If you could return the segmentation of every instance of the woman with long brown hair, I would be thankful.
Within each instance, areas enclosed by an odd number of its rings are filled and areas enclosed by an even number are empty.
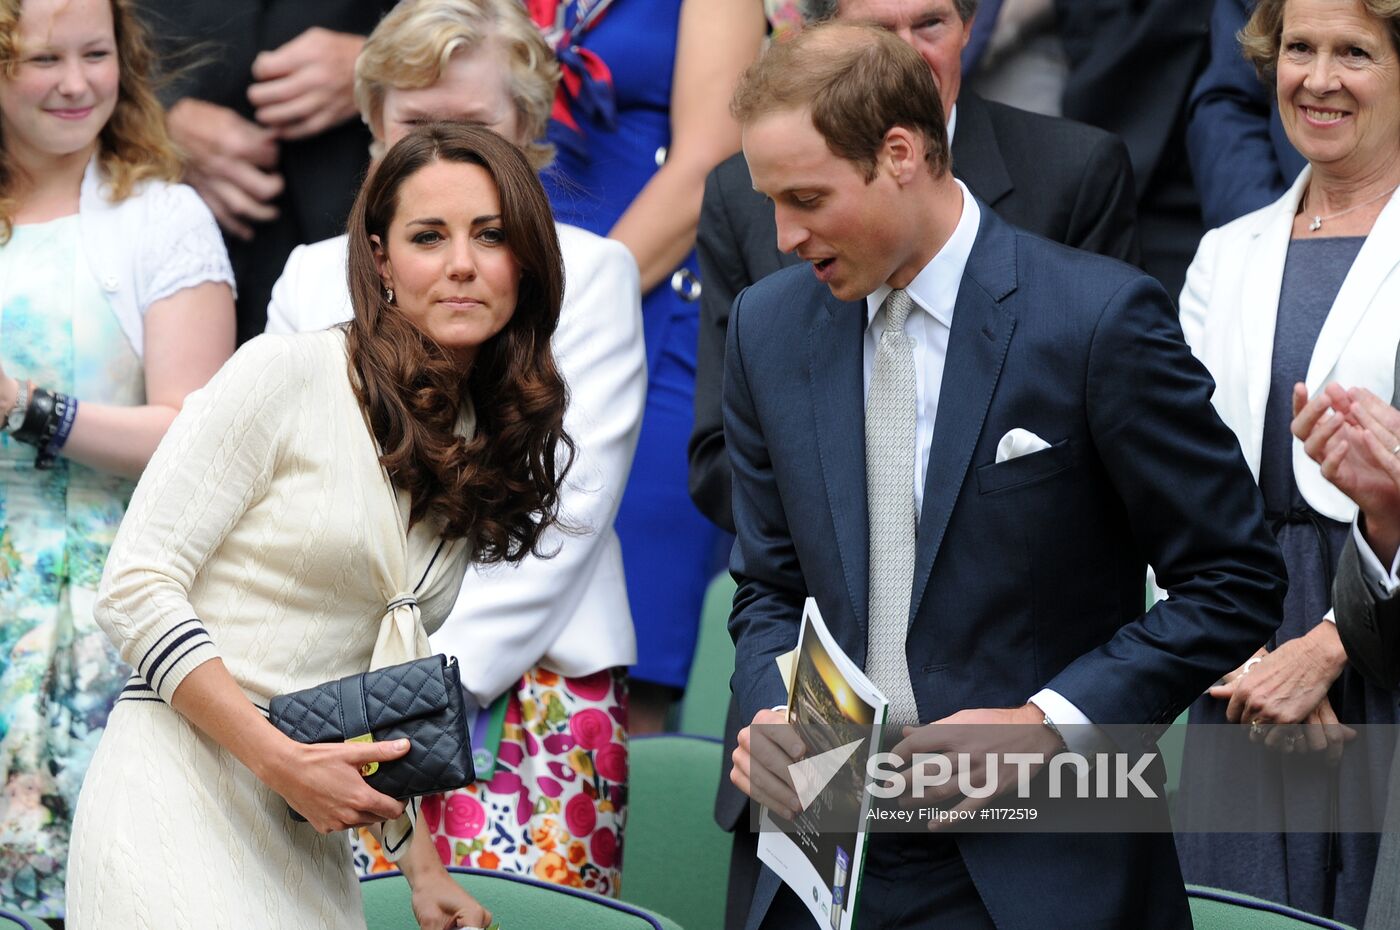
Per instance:
[[[233,277],[215,221],[193,190],[177,183],[181,168],[150,80],[152,55],[127,0],[0,0],[0,908],[53,920],[64,917],[64,867],[78,791],[115,699],[130,674],[92,618],[92,606],[105,558],[137,478],[189,392],[204,384],[233,351]]]
[[[391,743],[302,745],[283,736],[262,715],[271,696],[427,654],[427,636],[450,610],[469,561],[519,561],[555,519],[558,489],[572,446],[561,425],[566,395],[549,347],[562,296],[562,264],[548,204],[531,167],[514,146],[484,128],[435,125],[416,129],[393,147],[367,179],[350,219],[349,268],[354,318],[345,328],[294,336],[262,336],[245,345],[178,418],[135,494],[103,580],[96,616],[136,669],[94,760],[75,825],[69,888],[72,926],[202,927],[213,912],[229,926],[364,927],[348,843],[338,830],[389,821],[402,830],[405,805],[369,788],[359,766],[398,758],[408,748]],[[490,917],[447,876],[425,830],[418,829],[398,862],[414,887],[414,911],[422,927],[483,926]],[[102,842],[103,834],[130,838],[120,846]],[[310,823],[289,820],[287,804]]]

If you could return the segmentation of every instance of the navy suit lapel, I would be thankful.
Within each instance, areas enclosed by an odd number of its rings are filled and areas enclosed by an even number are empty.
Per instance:
[[[999,220],[983,203],[979,232],[961,281],[955,307],[927,471],[916,545],[916,558],[910,617],[916,616],[955,503],[959,495],[1002,369],[1016,320],[1002,301],[1016,288],[1015,237],[1012,227]]]
[[[953,174],[965,183],[979,200],[994,207],[1002,199],[1013,191],[1014,184],[1000,150],[987,103],[973,93],[964,90],[960,93],[957,106],[957,124],[952,146]]]
[[[836,534],[837,549],[854,614],[862,632],[866,631],[868,600],[868,557],[864,435],[863,343],[866,320],[866,303],[844,303],[824,289],[824,303],[808,336],[809,382],[817,440],[816,453]]]

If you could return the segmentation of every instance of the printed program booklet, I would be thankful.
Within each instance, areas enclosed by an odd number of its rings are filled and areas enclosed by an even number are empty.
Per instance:
[[[759,857],[801,898],[823,929],[852,930],[868,836],[865,827],[870,801],[866,786],[867,759],[879,745],[889,702],[838,645],[824,623],[814,599],[806,599],[797,650],[777,659],[789,689],[788,719],[802,737],[808,752],[790,771],[803,809],[791,823],[763,808],[760,813]]]

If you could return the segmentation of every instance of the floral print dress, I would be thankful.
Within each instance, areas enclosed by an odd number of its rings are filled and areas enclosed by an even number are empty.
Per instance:
[[[113,702],[130,673],[93,619],[93,600],[107,554],[134,484],[62,458],[47,472],[34,469],[35,448],[0,435],[0,907],[40,917],[62,917],[69,830],[81,783]],[[44,223],[18,226],[0,250],[0,358],[8,374],[91,402],[119,405],[144,404],[144,378],[140,360],[124,334],[82,252],[77,214]]]
[[[538,667],[523,676],[509,695],[494,777],[448,794],[423,799],[421,824],[430,830],[444,864],[505,871],[613,897],[619,894],[627,792],[626,679],[620,668],[571,679]],[[361,874],[394,870],[366,829],[353,834],[354,861]]]

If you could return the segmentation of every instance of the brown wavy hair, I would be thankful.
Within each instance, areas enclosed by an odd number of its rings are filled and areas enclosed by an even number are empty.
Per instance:
[[[388,151],[363,184],[349,218],[348,281],[354,314],[347,331],[349,363],[357,397],[382,451],[381,460],[396,486],[410,492],[412,522],[428,518],[441,522],[443,537],[468,539],[474,561],[517,561],[537,551],[543,531],[558,522],[558,490],[573,459],[575,445],[562,427],[568,393],[550,348],[564,293],[563,263],[548,199],[523,152],[485,127],[440,123],[416,128]],[[416,327],[387,299],[376,267],[371,235],[386,243],[402,184],[419,170],[440,160],[478,165],[489,173],[498,189],[506,243],[522,270],[515,311],[502,331],[482,345],[468,369]],[[476,409],[476,430],[469,440],[454,433],[458,417],[469,395]]]
[[[169,136],[164,111],[155,93],[153,78],[155,59],[147,32],[139,20],[129,0],[110,0],[119,70],[118,96],[112,115],[99,134],[97,157],[113,203],[129,198],[139,183],[153,178],[173,182],[180,180],[182,167],[179,155]],[[21,59],[18,34],[22,0],[0,0],[0,78],[12,79]],[[0,245],[8,241],[18,205],[14,195],[17,170],[5,151],[4,140],[0,136]]]

